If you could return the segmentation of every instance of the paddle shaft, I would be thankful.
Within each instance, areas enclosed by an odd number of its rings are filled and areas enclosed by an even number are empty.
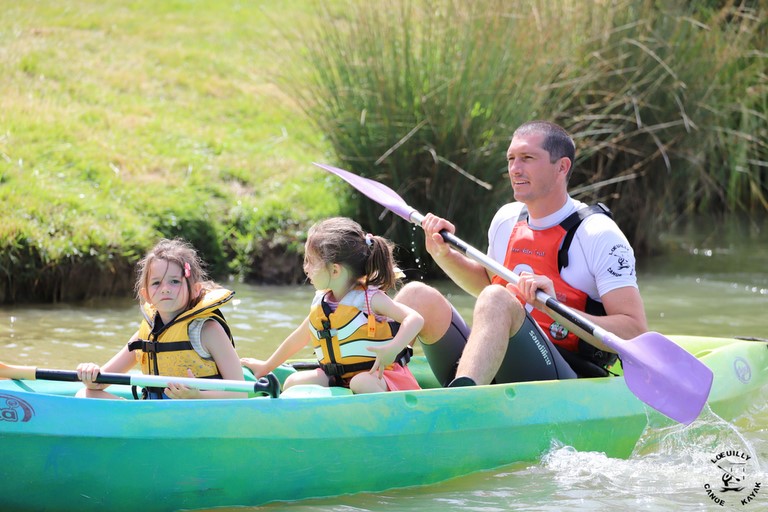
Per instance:
[[[145,387],[167,387],[169,383],[176,383],[203,390],[242,392],[254,393],[256,394],[265,393],[276,397],[275,386],[267,377],[254,382],[219,379],[209,379],[161,376],[137,374],[99,373],[94,382],[101,384],[133,385]],[[23,380],[45,380],[69,382],[80,382],[76,371],[47,369],[24,366],[16,366],[0,364],[0,377]]]
[[[607,331],[596,325],[541,290],[537,290],[536,297],[547,309],[549,314],[583,339],[602,342],[606,341]],[[482,265],[510,283],[517,284],[519,276],[511,270],[486,255],[446,230],[442,230],[440,234],[446,242],[466,256]],[[410,213],[410,222],[420,226],[425,217],[415,210]]]

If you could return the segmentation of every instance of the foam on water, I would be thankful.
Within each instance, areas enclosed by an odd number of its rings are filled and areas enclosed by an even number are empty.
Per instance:
[[[742,429],[722,419],[706,407],[699,419],[687,426],[679,424],[647,428],[629,459],[615,459],[598,452],[579,452],[568,446],[556,446],[543,457],[539,468],[542,478],[549,476],[556,482],[559,490],[557,501],[561,507],[567,502],[579,510],[578,501],[590,502],[589,510],[598,510],[604,505],[620,509],[623,503],[631,510],[684,510],[698,510],[712,506],[738,509],[755,504],[756,510],[768,506],[768,495],[759,494],[762,484],[768,481],[765,464],[766,437],[758,432],[745,435]],[[744,418],[754,426],[754,414]],[[757,488],[758,493],[749,500],[749,494]],[[757,415],[766,413],[764,407]]]

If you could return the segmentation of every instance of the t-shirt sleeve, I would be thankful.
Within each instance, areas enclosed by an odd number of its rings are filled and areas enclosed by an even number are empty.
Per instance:
[[[626,237],[613,220],[606,215],[592,215],[583,221],[576,234],[578,241],[577,248],[583,252],[584,261],[591,275],[594,276],[595,290],[598,296],[602,296],[615,289],[630,286],[637,288],[636,263],[634,252]]]
[[[208,351],[204,347],[201,337],[202,328],[206,321],[217,321],[212,318],[198,318],[191,321],[188,327],[188,333],[191,344],[200,357],[207,360],[212,360],[212,357]]]

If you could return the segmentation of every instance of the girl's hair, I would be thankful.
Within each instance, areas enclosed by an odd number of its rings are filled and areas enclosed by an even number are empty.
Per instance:
[[[137,263],[137,279],[135,285],[135,292],[138,299],[142,302],[141,290],[148,287],[149,269],[154,260],[161,260],[178,265],[181,269],[187,285],[189,299],[186,310],[197,304],[205,292],[219,287],[216,283],[210,280],[204,268],[204,264],[191,244],[181,239],[162,239]],[[194,297],[192,295],[192,289],[196,284],[201,284],[201,293]]]
[[[348,268],[356,280],[363,279],[366,286],[375,286],[385,291],[395,286],[397,282],[393,252],[394,244],[383,237],[366,234],[358,223],[348,218],[336,217],[324,220],[312,226],[309,231],[306,244],[305,263],[308,251],[315,255],[326,265],[340,264]]]

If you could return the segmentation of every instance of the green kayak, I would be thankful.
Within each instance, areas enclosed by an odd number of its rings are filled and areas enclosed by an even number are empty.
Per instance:
[[[647,425],[667,425],[672,421],[646,406],[628,390],[622,377],[438,389],[426,363],[417,356],[410,365],[426,390],[351,396],[346,390],[303,386],[290,389],[277,398],[261,397],[244,400],[115,401],[73,398],[80,384],[37,380],[0,380],[0,510],[26,511],[165,511],[233,506],[255,506],[277,500],[296,500],[427,484],[520,461],[536,461],[556,443],[622,458],[628,457]],[[750,409],[755,393],[768,382],[768,350],[765,342],[678,336],[671,339],[702,360],[715,374],[708,405],[717,414],[729,421]],[[129,387],[116,385],[109,389],[130,396]],[[287,366],[276,372],[281,379],[294,369]]]

